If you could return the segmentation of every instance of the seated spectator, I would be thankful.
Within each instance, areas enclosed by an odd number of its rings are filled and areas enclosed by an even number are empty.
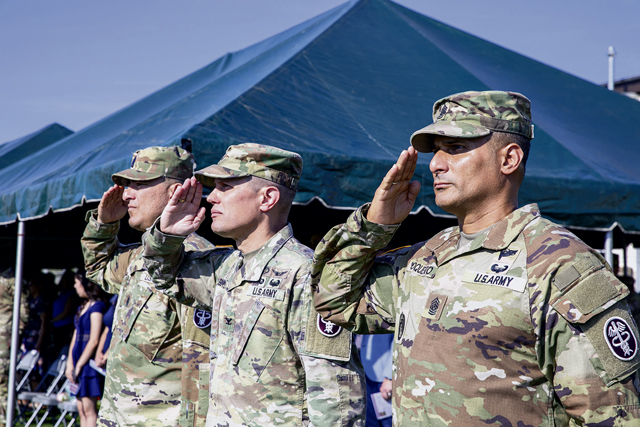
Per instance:
[[[106,310],[105,301],[108,297],[101,288],[87,279],[81,272],[75,275],[75,288],[79,297],[84,299],[74,320],[75,329],[70,347],[66,370],[66,377],[73,383],[78,385],[77,398],[77,405],[81,423],[81,427],[92,427],[96,425],[97,419],[96,401],[102,395],[103,383],[103,377],[89,365],[89,361],[93,356],[98,345],[102,329],[103,314]]]

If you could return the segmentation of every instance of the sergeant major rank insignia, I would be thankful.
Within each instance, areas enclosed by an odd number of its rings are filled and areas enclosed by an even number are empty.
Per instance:
[[[195,309],[193,316],[193,322],[195,326],[201,329],[208,328],[211,324],[212,318],[212,314],[207,311],[199,309]]]
[[[317,318],[317,327],[320,333],[325,336],[331,338],[335,337],[339,335],[342,329],[343,328],[332,322],[324,320],[318,313]]]

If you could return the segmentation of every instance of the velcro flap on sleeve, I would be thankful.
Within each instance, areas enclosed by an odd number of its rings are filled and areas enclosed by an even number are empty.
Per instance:
[[[636,326],[629,313],[627,304],[623,301],[610,308],[607,312],[593,318],[581,327],[594,349],[596,354],[590,357],[590,361],[604,382],[609,386],[635,372],[640,365],[640,352],[638,348],[640,337]]]
[[[312,306],[305,333],[305,353],[308,355],[325,359],[340,361],[349,361],[351,353],[351,332],[331,322],[323,320]]]
[[[579,269],[570,266],[558,273],[553,282],[564,291],[560,296],[551,301],[552,307],[569,322],[583,324],[598,314],[603,312],[620,300],[626,297],[628,290],[608,269],[602,268],[583,274],[579,274]]]

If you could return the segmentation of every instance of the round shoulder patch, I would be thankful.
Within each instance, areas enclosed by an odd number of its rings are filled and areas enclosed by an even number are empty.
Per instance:
[[[332,322],[324,320],[318,313],[317,318],[317,327],[320,333],[325,336],[331,338],[338,336],[342,330],[342,327],[339,326]]]
[[[614,315],[605,322],[603,331],[605,340],[611,351],[618,359],[625,361],[633,359],[637,352],[638,348],[638,340],[629,324],[623,319]]]
[[[211,324],[212,319],[212,315],[210,312],[200,309],[194,309],[193,321],[194,325],[199,328],[202,329],[209,327]]]

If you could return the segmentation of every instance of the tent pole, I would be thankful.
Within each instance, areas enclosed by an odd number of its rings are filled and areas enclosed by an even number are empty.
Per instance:
[[[15,409],[16,395],[16,377],[17,355],[19,344],[19,334],[20,312],[22,288],[23,266],[23,259],[25,227],[23,220],[18,220],[17,246],[16,255],[15,282],[12,328],[12,335],[10,351],[11,351],[8,390],[8,395],[6,419],[6,426],[10,427],[13,425]]]
[[[608,82],[607,86],[608,90],[614,90],[615,86],[614,79],[614,64],[615,50],[613,46],[609,46],[608,49]]]
[[[605,237],[605,258],[607,262],[611,266],[612,270],[614,266],[613,261],[613,230],[610,230],[606,232]],[[614,270],[614,274],[616,273]]]
[[[622,237],[623,241],[622,248],[623,248],[622,267],[623,272],[622,276],[627,276],[627,244],[626,233],[623,232]]]

